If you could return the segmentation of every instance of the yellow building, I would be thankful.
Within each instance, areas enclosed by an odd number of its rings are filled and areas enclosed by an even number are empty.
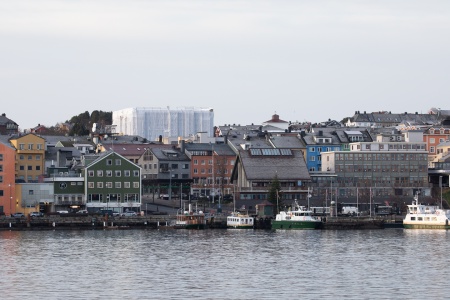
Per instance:
[[[45,173],[44,167],[45,157],[45,139],[34,134],[28,134],[23,136],[17,137],[10,139],[10,143],[16,150],[16,161],[15,176],[16,180],[22,180],[28,183],[34,183],[39,181],[39,177]]]

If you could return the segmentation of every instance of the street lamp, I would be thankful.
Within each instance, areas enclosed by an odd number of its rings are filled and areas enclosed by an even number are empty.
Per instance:
[[[171,185],[172,177],[172,171],[173,170],[169,169],[169,177],[170,175],[169,182],[169,200],[171,204],[172,196],[172,189]]]
[[[439,180],[440,192],[441,208],[442,210],[443,208],[442,203],[443,205],[442,196],[442,178],[444,177],[440,176],[439,175]]]

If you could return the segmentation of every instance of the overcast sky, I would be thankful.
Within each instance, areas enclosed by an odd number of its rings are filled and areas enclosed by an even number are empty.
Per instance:
[[[1,113],[18,123],[21,129],[33,127],[39,123],[50,126],[83,112],[97,110],[112,111],[130,107],[212,107],[215,112],[215,124],[261,124],[277,112],[282,120],[319,122],[330,118],[337,120],[353,115],[355,111],[427,112],[431,107],[450,109],[450,0],[327,1],[313,0],[204,1],[98,0],[0,0],[0,81]]]

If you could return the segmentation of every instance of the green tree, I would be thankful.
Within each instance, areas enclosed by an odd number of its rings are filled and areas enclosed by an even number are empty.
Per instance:
[[[277,176],[276,174],[270,185],[270,187],[268,193],[268,201],[272,203],[276,209],[275,212],[278,213],[283,205],[281,198],[280,189],[281,191],[281,185]]]

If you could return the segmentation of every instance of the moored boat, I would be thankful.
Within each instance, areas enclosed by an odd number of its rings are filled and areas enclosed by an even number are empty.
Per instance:
[[[253,229],[254,227],[254,219],[253,217],[243,213],[237,212],[232,212],[231,215],[227,217],[227,226],[228,228],[247,229]]]
[[[408,208],[407,213],[403,221],[403,227],[406,229],[450,229],[449,221],[450,215],[450,211],[441,209],[437,206],[418,204],[417,198],[415,198],[411,205],[407,205]]]
[[[321,228],[323,224],[320,219],[312,215],[312,211],[307,209],[303,206],[298,205],[297,201],[295,201],[293,207],[286,211],[282,211],[276,215],[276,218],[272,221],[271,225],[272,229],[317,229]]]
[[[205,229],[206,227],[206,223],[205,214],[201,211],[197,212],[193,212],[192,209],[191,205],[189,205],[189,209],[190,210],[179,213],[177,213],[175,225],[176,230],[177,229]]]

